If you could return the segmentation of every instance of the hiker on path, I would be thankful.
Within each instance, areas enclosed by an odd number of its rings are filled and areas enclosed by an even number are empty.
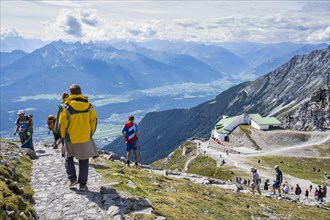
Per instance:
[[[327,188],[324,184],[323,189],[323,194],[324,198],[326,198],[327,192]]]
[[[300,188],[299,184],[296,184],[295,192],[295,196],[296,194],[298,197],[299,199],[299,197],[302,192],[301,188]]]
[[[57,118],[56,116],[57,120],[55,121],[54,134],[54,135],[56,134],[60,137],[59,121],[59,117],[64,107],[64,103],[65,101],[69,96],[69,94],[65,92],[63,92],[61,96],[62,100],[62,102],[58,107]],[[65,157],[65,150],[64,143],[64,139],[60,138],[61,139],[57,142],[57,146],[61,141],[62,145],[61,150],[62,157]]]
[[[315,189],[315,192],[316,200],[320,202],[323,202],[324,195],[324,191],[322,187],[321,186],[320,184],[318,187],[318,188]]]
[[[269,179],[266,179],[265,183],[264,184],[264,190],[268,191],[269,183]]]
[[[19,136],[20,134],[21,144],[22,144],[21,147],[24,148],[28,148],[32,150],[31,146],[32,140],[32,136],[27,127],[25,124],[22,124],[20,127]]]
[[[282,193],[289,194],[290,188],[288,182],[286,181],[283,185],[282,191],[284,192]]]
[[[138,166],[138,162],[137,149],[139,143],[138,138],[138,126],[134,121],[134,116],[130,115],[128,118],[128,122],[126,122],[122,130],[122,135],[124,136],[126,144],[126,161],[128,168],[130,165],[130,153],[132,149],[134,153],[135,164],[136,168]]]
[[[31,136],[31,140],[30,149],[34,151],[32,135],[33,135],[33,122],[32,118],[27,115],[25,115],[25,111],[23,110],[19,110],[17,114],[18,114],[18,117],[16,123],[16,127],[14,133],[15,136],[17,132],[18,133],[19,130],[21,125],[26,125],[27,129],[29,132]],[[20,138],[20,139],[22,143],[21,135]]]
[[[53,133],[54,139],[53,146],[52,144],[53,149],[57,149],[58,147],[58,141],[60,138],[59,139],[59,134],[54,132],[55,124],[57,120],[54,115],[48,115],[47,121],[48,129],[49,129],[48,134],[51,132]]]
[[[280,170],[278,165],[275,165],[274,168],[276,172],[276,175],[275,180],[273,184],[273,192],[274,196],[276,194],[275,190],[277,189],[280,197],[281,197],[281,190],[280,188],[283,181],[283,176],[281,170]]]
[[[252,179],[253,178],[252,180],[253,182],[251,186],[252,190],[253,195],[255,193],[255,189],[257,189],[258,193],[261,195],[260,187],[261,181],[259,174],[257,173],[257,169],[253,167],[251,167],[250,169],[250,173],[251,171],[253,175]]]
[[[59,121],[60,134],[62,139],[64,139],[65,148],[67,153],[65,163],[66,172],[70,181],[69,186],[71,188],[79,182],[79,190],[83,191],[87,189],[87,185],[89,162],[89,158],[98,156],[99,155],[94,141],[92,137],[96,130],[97,122],[97,114],[92,105],[88,100],[88,96],[83,96],[80,86],[76,84],[72,84],[70,87],[70,96],[65,101],[63,110],[60,114]],[[77,180],[77,178],[73,156],[79,160],[79,175]]]
[[[307,188],[305,191],[305,199],[308,199],[309,194],[309,190]]]

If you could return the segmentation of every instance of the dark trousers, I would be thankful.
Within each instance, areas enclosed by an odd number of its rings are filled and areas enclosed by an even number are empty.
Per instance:
[[[81,185],[86,185],[88,177],[89,160],[88,159],[86,160],[79,160],[79,172],[78,183],[83,184]],[[67,157],[65,161],[65,166],[68,177],[68,179],[73,180],[77,180],[76,170],[75,168],[74,161],[73,157]]]

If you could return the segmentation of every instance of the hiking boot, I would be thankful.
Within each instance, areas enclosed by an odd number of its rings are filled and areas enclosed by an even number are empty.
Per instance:
[[[135,166],[137,169],[138,165],[138,162],[135,162]]]
[[[80,184],[79,187],[79,191],[83,191],[87,190],[87,185],[85,184]]]
[[[78,183],[77,180],[70,180],[69,187],[70,188],[72,188]]]

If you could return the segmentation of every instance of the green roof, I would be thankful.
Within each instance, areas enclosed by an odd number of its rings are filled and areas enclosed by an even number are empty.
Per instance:
[[[225,128],[239,117],[240,116],[233,116],[235,117],[230,117],[221,119],[215,126],[215,130],[219,133],[223,133],[227,134],[231,132],[231,131],[225,129]]]
[[[262,117],[261,115],[257,114],[249,114],[249,117],[258,124],[261,125],[281,125],[282,123],[274,117]]]

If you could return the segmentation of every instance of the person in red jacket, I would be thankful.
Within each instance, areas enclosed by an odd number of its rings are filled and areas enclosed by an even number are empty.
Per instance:
[[[133,149],[135,161],[135,165],[137,168],[138,164],[137,154],[138,138],[138,128],[137,124],[135,124],[134,120],[134,116],[130,115],[128,118],[128,122],[126,122],[122,130],[122,133],[125,139],[126,143],[126,158],[127,166],[130,166],[130,153],[132,149]]]
[[[308,199],[309,194],[309,190],[307,188],[305,191],[305,199]]]

